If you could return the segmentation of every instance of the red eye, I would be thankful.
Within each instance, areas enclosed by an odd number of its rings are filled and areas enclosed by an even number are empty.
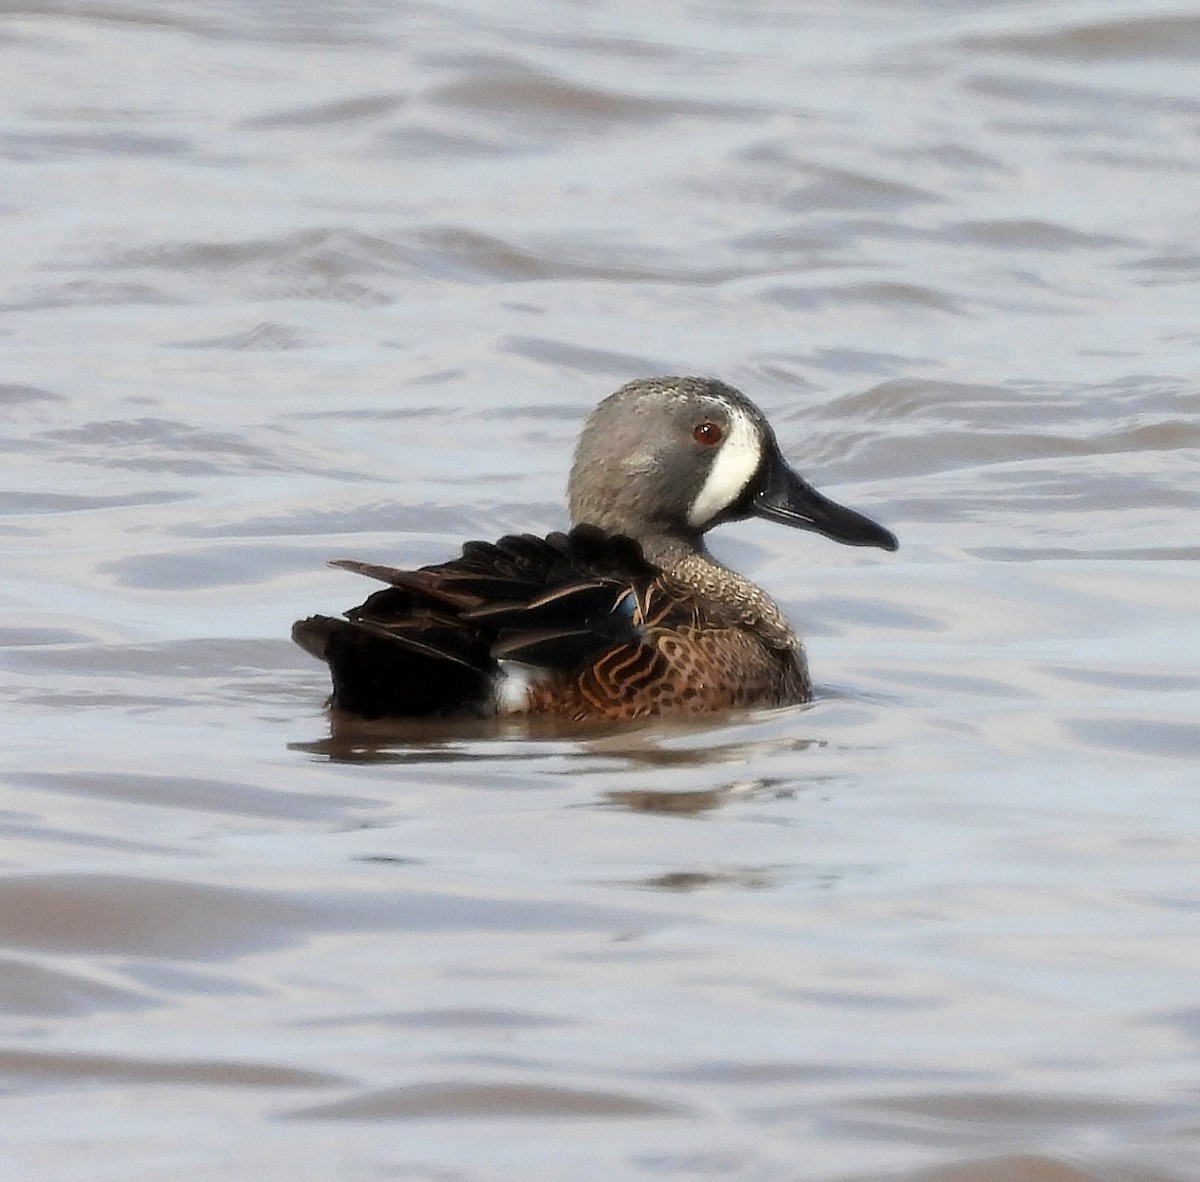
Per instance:
[[[706,446],[712,446],[720,442],[723,436],[723,431],[719,425],[711,421],[703,421],[693,429],[693,437],[699,443]]]

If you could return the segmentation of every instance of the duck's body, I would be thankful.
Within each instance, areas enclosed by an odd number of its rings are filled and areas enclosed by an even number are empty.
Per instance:
[[[623,720],[654,715],[680,716],[808,701],[811,690],[803,649],[779,608],[762,589],[711,558],[702,535],[715,524],[756,514],[850,543],[896,549],[894,536],[866,518],[824,499],[787,467],[762,413],[736,391],[715,380],[667,377],[630,383],[598,406],[581,436],[570,481],[571,532],[468,543],[459,559],[409,572],[344,560],[334,564],[390,584],[340,619],[316,615],[294,625],[293,638],[332,669],[334,708],[362,717],[533,714],[575,720]]]
[[[582,526],[564,534],[511,536],[494,543],[468,542],[460,559],[410,572],[345,561],[335,564],[390,584],[339,620],[318,616],[296,625],[296,641],[331,665],[336,707],[366,717],[460,713],[523,714],[619,720],[660,713],[688,714],[807,700],[809,685],[802,648],[772,602],[750,583],[706,558],[709,581],[701,585],[648,564],[635,543]]]

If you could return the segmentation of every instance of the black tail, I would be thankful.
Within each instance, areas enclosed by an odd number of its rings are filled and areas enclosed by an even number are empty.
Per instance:
[[[345,620],[315,615],[293,625],[292,637],[297,644],[329,665],[333,687],[330,705],[368,719],[392,716],[427,717],[448,714],[491,714],[491,685],[495,664],[484,649],[476,653],[447,652],[437,647],[437,637],[419,633],[410,637],[367,620]]]

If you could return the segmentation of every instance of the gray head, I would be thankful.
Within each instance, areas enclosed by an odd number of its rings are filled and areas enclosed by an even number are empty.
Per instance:
[[[571,521],[635,538],[653,551],[672,543],[700,549],[704,532],[718,524],[757,515],[798,528],[813,530],[845,544],[897,549],[895,536],[874,522],[821,496],[785,463],[770,425],[761,411],[737,390],[712,378],[662,377],[631,381],[598,405],[587,421],[577,447],[568,489]]]

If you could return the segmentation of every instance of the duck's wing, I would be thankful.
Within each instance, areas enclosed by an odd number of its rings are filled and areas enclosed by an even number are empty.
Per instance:
[[[319,615],[296,623],[292,634],[297,643],[331,666],[334,705],[365,717],[492,712],[502,660],[569,676],[606,661],[606,656],[620,650],[648,660],[653,655],[641,639],[647,611],[655,604],[659,570],[645,560],[635,542],[579,527],[568,534],[508,536],[495,543],[469,542],[458,559],[412,571],[346,560],[333,564],[389,584],[339,620]]]

